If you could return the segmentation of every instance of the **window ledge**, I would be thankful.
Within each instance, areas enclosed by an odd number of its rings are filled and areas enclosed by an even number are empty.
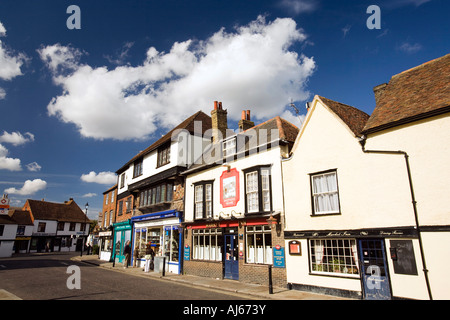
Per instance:
[[[331,212],[329,213],[314,213],[309,216],[314,217],[329,216],[338,215],[342,215],[342,213],[340,212]]]

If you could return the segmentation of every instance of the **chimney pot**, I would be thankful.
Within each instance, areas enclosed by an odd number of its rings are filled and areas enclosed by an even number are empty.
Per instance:
[[[214,101],[214,110],[217,110],[218,108],[218,101]]]
[[[222,102],[219,102],[219,110],[222,110]]]
[[[246,111],[244,110],[242,110],[241,116],[241,120],[245,120],[246,118]]]
[[[249,120],[250,122],[250,110],[247,110],[246,113],[246,120]]]

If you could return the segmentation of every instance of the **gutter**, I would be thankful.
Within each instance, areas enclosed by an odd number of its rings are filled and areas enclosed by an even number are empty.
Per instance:
[[[407,172],[412,202],[415,221],[415,228],[417,229],[418,235],[419,245],[424,274],[427,288],[430,301],[433,300],[431,290],[428,274],[428,270],[426,266],[426,262],[424,254],[423,244],[422,240],[417,208],[417,202],[415,198],[414,190],[413,186],[410,166],[409,161],[409,155],[404,151],[399,150],[395,151],[389,150],[366,150],[365,145],[367,137],[364,135],[358,138],[362,148],[363,153],[381,154],[396,155],[404,155]]]

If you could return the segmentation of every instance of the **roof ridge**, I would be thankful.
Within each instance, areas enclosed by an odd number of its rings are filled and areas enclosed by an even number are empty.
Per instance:
[[[419,65],[408,69],[401,72],[392,76],[391,79],[395,77],[397,77],[421,68],[429,66],[429,64],[435,63],[450,56],[450,53],[443,56],[430,60]]]

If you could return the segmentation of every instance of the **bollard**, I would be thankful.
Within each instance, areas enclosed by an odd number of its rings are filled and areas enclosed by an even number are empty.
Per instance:
[[[162,275],[164,278],[165,274],[165,264],[166,258],[164,255],[163,259],[162,270]]]
[[[269,277],[268,275],[269,283],[269,294],[273,294],[272,276],[272,267],[270,264],[268,267]]]

